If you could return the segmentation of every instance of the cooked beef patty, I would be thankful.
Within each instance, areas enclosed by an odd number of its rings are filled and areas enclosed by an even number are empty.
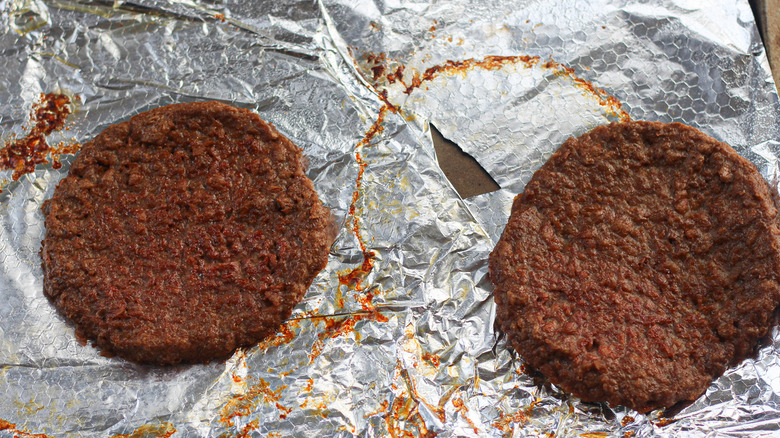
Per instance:
[[[724,370],[749,356],[774,323],[773,312],[780,303],[780,229],[772,192],[753,165],[729,147],[686,125],[651,122],[627,122],[601,126],[578,138],[569,138],[534,175],[523,193],[516,197],[508,224],[490,258],[490,275],[494,283],[498,323],[525,361],[562,388],[586,401],[605,401],[643,412],[697,399]]]
[[[44,203],[46,234],[41,251],[45,294],[76,326],[78,331],[100,348],[134,361],[156,364],[205,361],[226,356],[236,348],[251,345],[274,333],[327,263],[330,213],[323,207],[302,165],[300,149],[252,112],[216,102],[196,102],[160,107],[133,117],[128,121],[111,126],[82,147],[66,178],[61,181],[52,198]]]

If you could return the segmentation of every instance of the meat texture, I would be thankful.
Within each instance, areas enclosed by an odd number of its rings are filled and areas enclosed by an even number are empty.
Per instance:
[[[601,126],[578,138],[569,138],[534,175],[523,193],[516,197],[508,224],[490,257],[490,275],[495,287],[498,324],[527,363],[547,376],[552,382],[586,401],[605,401],[643,412],[694,400],[702,395],[712,380],[748,356],[774,323],[773,313],[780,303],[780,233],[773,193],[752,163],[739,156],[732,148],[686,125],[651,122],[626,122]]]
[[[304,172],[300,149],[252,112],[215,102],[194,102],[156,108],[108,128],[82,148],[67,176],[44,205],[46,232],[41,251],[45,295],[94,345],[133,361],[156,364],[206,361],[228,355],[238,347],[251,345],[272,334],[289,315],[328,260],[330,216]]]

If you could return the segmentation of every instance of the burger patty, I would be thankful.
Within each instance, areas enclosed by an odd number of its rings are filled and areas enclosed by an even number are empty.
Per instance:
[[[59,183],[52,198],[44,203],[46,235],[40,252],[44,277],[44,293],[65,316],[74,322],[78,331],[101,348],[136,362],[158,364],[207,361],[229,355],[236,347],[249,346],[274,333],[302,297],[328,258],[330,214],[318,198],[311,181],[305,176],[300,149],[252,112],[213,101],[168,105],[134,116],[128,121],[111,126],[82,147],[66,178]]]
[[[651,122],[626,122],[601,126],[578,138],[569,138],[534,175],[523,193],[515,197],[509,222],[490,257],[490,275],[495,287],[497,323],[524,360],[547,376],[550,381],[586,401],[604,401],[643,412],[694,400],[703,394],[712,380],[751,354],[774,323],[773,313],[780,303],[780,233],[774,195],[753,164],[738,155],[732,148],[686,125]]]

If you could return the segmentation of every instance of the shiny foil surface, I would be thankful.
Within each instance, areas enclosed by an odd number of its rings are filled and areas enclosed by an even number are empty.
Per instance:
[[[106,437],[337,436],[541,437],[780,436],[780,335],[776,327],[759,353],[718,378],[698,401],[667,418],[658,411],[646,415],[605,404],[582,403],[526,368],[494,326],[495,310],[486,261],[506,222],[512,199],[564,139],[620,118],[687,123],[728,144],[756,164],[769,183],[777,184],[780,129],[778,96],[748,1],[660,0],[637,2],[614,0],[421,1],[417,0],[110,1],[22,0],[0,2],[0,123],[3,141],[25,135],[29,112],[41,93],[64,93],[75,101],[65,129],[49,136],[49,143],[83,143],[111,124],[160,105],[197,100],[218,100],[254,110],[302,148],[317,191],[341,228],[325,268],[277,335],[222,362],[172,367],[143,366],[107,356],[80,341],[43,294],[39,249],[45,232],[40,207],[67,173],[74,156],[63,155],[60,170],[45,164],[14,182],[6,170],[0,207],[0,436]],[[439,168],[429,132],[429,122],[475,158],[501,187],[499,191],[461,200]]]

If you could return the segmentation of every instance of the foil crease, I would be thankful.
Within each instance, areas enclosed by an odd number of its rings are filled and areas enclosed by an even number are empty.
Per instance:
[[[423,436],[570,437],[777,436],[780,432],[780,333],[777,328],[755,357],[725,372],[699,400],[667,420],[657,411],[644,416],[621,407],[583,403],[523,368],[522,362],[493,327],[495,312],[486,259],[506,222],[513,197],[563,141],[621,116],[575,79],[583,79],[618,99],[631,118],[690,124],[727,143],[757,165],[765,179],[777,185],[780,128],[778,96],[748,3],[674,0],[648,2],[553,0],[423,2],[411,0],[295,0],[251,2],[0,0],[0,125],[5,139],[22,134],[30,108],[41,92],[60,92],[79,98],[67,130],[52,135],[49,141],[86,141],[109,125],[154,107],[175,102],[215,99],[254,110],[303,148],[315,187],[342,227],[326,266],[278,335],[223,362],[163,368],[143,366],[108,357],[76,341],[73,329],[44,298],[38,250],[45,231],[40,206],[66,174],[73,157],[64,157],[61,170],[46,165],[2,188],[0,204],[0,437],[46,434],[57,437],[156,436]],[[479,161],[501,187],[499,191],[461,200],[438,167],[429,131],[429,122]],[[492,56],[538,57],[532,62],[506,62],[495,68],[475,67],[434,75],[410,90],[411,78],[447,61],[482,60]],[[403,85],[386,77],[403,65]],[[360,270],[372,252],[373,269]],[[546,61],[574,69],[569,75]]]

